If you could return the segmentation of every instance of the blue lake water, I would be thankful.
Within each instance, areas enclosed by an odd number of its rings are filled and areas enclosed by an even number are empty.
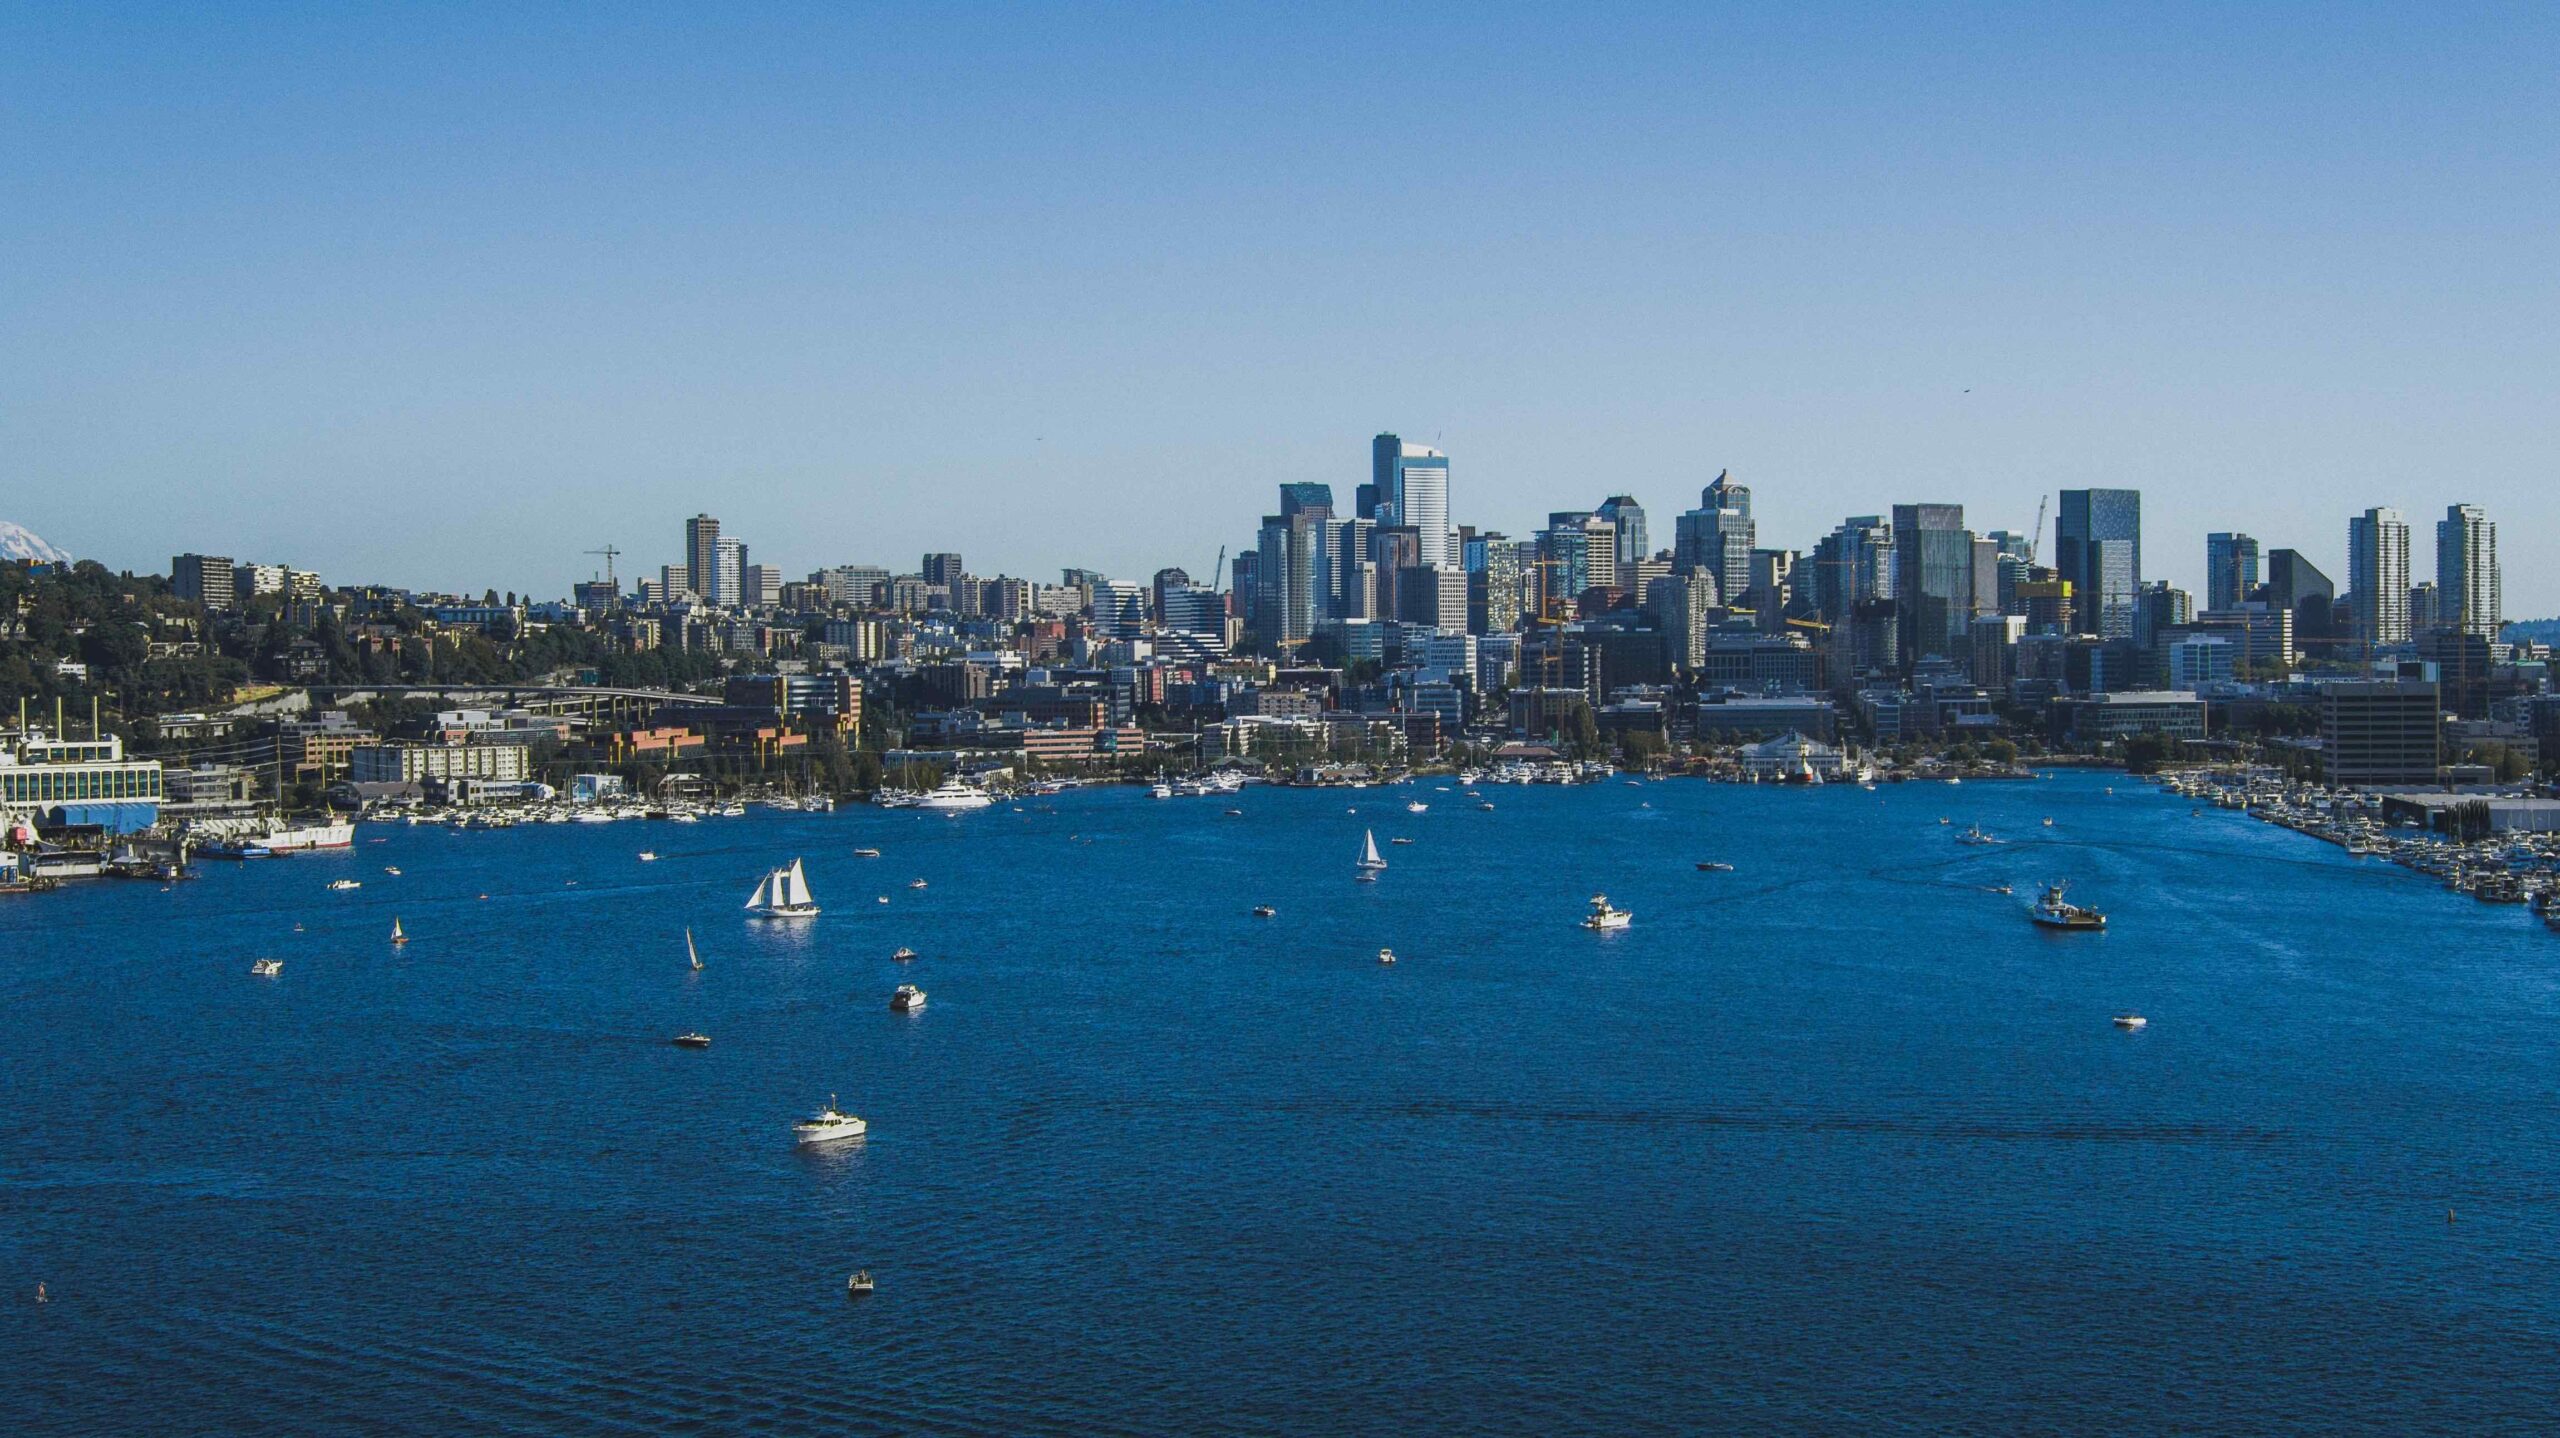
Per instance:
[[[2560,1410],[2560,944],[2520,910],[2480,906],[2396,869],[2106,775],[1802,793],[1684,782],[1484,792],[1251,790],[1233,804],[1102,791],[954,819],[882,811],[473,833],[368,825],[352,853],[227,866],[185,886],[99,885],[0,907],[0,1423],[16,1433],[1341,1433],[2550,1431]],[[828,912],[798,927],[751,924],[739,910],[761,869],[798,855]],[[2048,935],[2024,921],[2029,885],[2052,877],[2115,918],[2105,936]],[[834,1093],[872,1125],[858,1147],[797,1151],[787,1124]],[[1574,924],[1600,889],[1637,916],[1614,936]],[[1350,880],[1364,826],[1393,865],[1377,885]],[[2012,843],[1969,849],[1952,836],[1974,819]],[[917,1016],[885,1006],[908,979],[931,993]],[[867,1301],[842,1292],[857,1265],[879,1276]]]

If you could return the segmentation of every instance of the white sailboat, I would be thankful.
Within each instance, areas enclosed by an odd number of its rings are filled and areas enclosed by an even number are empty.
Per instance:
[[[405,945],[408,941],[399,918],[396,915],[390,936],[390,943],[395,946]]]
[[[796,857],[789,866],[768,873],[745,905],[746,909],[760,917],[773,918],[796,918],[816,916],[820,910],[806,881],[801,861]]]
[[[685,931],[690,966],[692,970],[699,971],[705,967],[699,957],[693,937],[688,926]]]
[[[1388,866],[1385,860],[1381,857],[1375,841],[1373,831],[1364,831],[1363,851],[1355,866],[1360,872],[1369,873],[1385,870]]]

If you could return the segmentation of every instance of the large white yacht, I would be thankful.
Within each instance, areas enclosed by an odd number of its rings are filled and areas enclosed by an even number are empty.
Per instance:
[[[793,1126],[794,1137],[799,1144],[806,1145],[860,1137],[866,1133],[867,1126],[861,1117],[841,1112],[836,1106],[836,1097],[831,1095],[828,1105]]]
[[[989,807],[994,801],[987,793],[952,776],[916,801],[915,807],[931,811],[950,812],[972,811]]]
[[[807,883],[800,859],[795,858],[789,866],[773,870],[765,876],[745,906],[748,911],[764,918],[798,918],[815,916],[821,912]]]

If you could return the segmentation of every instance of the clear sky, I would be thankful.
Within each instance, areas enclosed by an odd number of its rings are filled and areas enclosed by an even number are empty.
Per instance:
[[[1749,7],[1270,7],[24,6],[0,0],[0,512],[79,554],[146,570],[189,548],[416,586],[562,593],[610,540],[634,567],[677,560],[682,517],[706,508],[786,573],[958,548],[977,572],[1206,570],[1296,480],[1329,480],[1346,507],[1381,428],[1448,450],[1456,520],[1513,532],[1623,490],[1645,503],[1661,536],[1720,467],[1754,486],[1764,542],[1806,548],[1842,516],[1912,500],[1961,500],[1979,530],[2031,524],[2040,492],[2091,484],[2145,491],[2147,573],[2200,587],[2204,531],[2236,526],[2343,575],[2346,514],[2378,502],[2409,512],[2431,577],[2433,519],[2462,499],[2499,519],[2511,618],[2560,613],[2560,6]]]

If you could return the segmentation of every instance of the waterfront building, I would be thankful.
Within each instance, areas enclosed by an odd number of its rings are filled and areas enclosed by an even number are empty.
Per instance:
[[[177,598],[201,604],[210,611],[228,611],[237,607],[235,566],[228,557],[181,553],[172,560],[172,590]]]
[[[2503,626],[2502,575],[2498,559],[2496,525],[2478,505],[2456,504],[2448,507],[2446,518],[2437,525],[2437,583],[2440,610],[2438,623],[2495,640]]]
[[[27,731],[0,747],[0,818],[33,820],[41,827],[98,825],[113,834],[147,829],[157,821],[166,790],[161,761],[126,758],[121,737],[109,734],[84,740],[52,738],[39,731]],[[230,567],[225,563],[221,571],[227,583]]]
[[[2118,741],[2145,732],[2182,740],[2203,740],[2207,735],[2207,704],[2197,693],[2185,691],[2124,689],[2092,694],[2062,704],[2067,734],[2078,740],[2092,742]]]
[[[2442,719],[2440,694],[2436,684],[2409,680],[2335,681],[2320,686],[2323,778],[2332,788],[2433,784],[2438,777]]]
[[[2057,519],[2055,569],[2082,599],[2084,628],[2105,638],[2132,637],[2136,632],[2135,608],[2142,585],[2140,491],[2125,489],[2062,490]]]
[[[1691,710],[1691,732],[1703,739],[1771,736],[1794,733],[1829,742],[1836,735],[1839,711],[1829,699],[1813,695],[1774,695],[1732,691],[1701,692]]]
[[[2213,532],[2206,535],[2206,608],[2213,610],[2232,609],[2250,597],[2260,583],[2260,548],[2257,540],[2243,532]]]
[[[2404,643],[2411,637],[2408,610],[2410,582],[2409,526],[2398,510],[2379,506],[2350,519],[2348,579],[2353,638],[2368,649]]]
[[[1961,504],[1925,503],[1894,505],[1892,515],[1903,665],[1911,666],[1930,656],[1949,658],[1959,655],[1958,644],[1972,612],[1973,547]]]
[[[523,782],[531,778],[530,749],[523,744],[479,743],[432,745],[402,742],[359,745],[348,752],[348,777],[355,783],[419,783],[431,778],[446,781],[465,778],[491,782]]]
[[[1792,781],[1811,775],[1825,782],[1841,779],[1846,771],[1846,757],[1841,749],[1793,731],[1772,739],[1744,746],[1739,757],[1743,773],[1760,781]]]

